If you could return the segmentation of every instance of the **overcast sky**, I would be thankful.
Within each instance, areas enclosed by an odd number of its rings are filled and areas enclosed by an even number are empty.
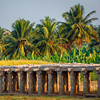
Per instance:
[[[64,21],[63,17],[62,19],[62,14],[67,11],[69,11],[70,7],[74,6],[74,5],[79,3],[84,6],[85,10],[85,14],[83,15],[87,15],[90,12],[94,10],[96,10],[96,13],[90,17],[98,17],[99,19],[98,21],[94,21],[93,24],[95,25],[99,25],[100,23],[100,0],[0,0],[0,25],[2,28],[6,28],[7,29],[12,30],[11,26],[14,21],[20,18],[24,18],[26,20],[30,20],[28,21],[35,22],[36,24],[40,23],[40,19],[44,19],[45,16],[50,16],[50,18],[55,18],[57,22],[58,21]]]

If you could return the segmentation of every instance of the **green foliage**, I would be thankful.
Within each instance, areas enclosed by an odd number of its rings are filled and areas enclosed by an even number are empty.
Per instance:
[[[78,4],[70,8],[69,12],[66,12],[62,15],[65,20],[65,22],[60,22],[60,26],[55,20],[56,19],[50,19],[48,15],[48,17],[45,17],[45,19],[40,21],[41,23],[36,25],[35,29],[34,27],[33,29],[34,23],[30,23],[30,21],[22,19],[16,20],[12,25],[12,30],[11,32],[5,29],[0,27],[0,60],[10,60],[8,59],[15,60],[40,60],[57,63],[75,63],[73,62],[80,63],[89,63],[87,64],[94,63],[99,63],[100,65],[100,26],[98,27],[92,25],[88,25],[93,21],[99,19],[97,18],[90,18],[89,20],[90,15],[94,14],[97,11],[93,11],[86,15],[85,17],[83,16],[84,12],[84,8],[82,5]],[[96,80],[97,78],[95,72],[92,72],[92,80]],[[91,43],[89,45],[89,47],[87,43]],[[81,76],[81,81],[82,79],[82,74]]]
[[[84,7],[82,5],[78,4],[79,5],[76,5],[70,8],[69,12],[62,13],[64,14],[62,15],[65,20],[65,22],[62,22],[61,26],[63,27],[61,34],[61,36],[62,34],[64,38],[65,37],[69,40],[67,44],[67,45],[71,47],[74,42],[75,44],[78,48],[79,50],[79,55],[80,53],[80,49],[82,44],[87,43],[87,42],[90,43],[93,38],[97,41],[99,41],[98,39],[98,35],[96,31],[94,31],[93,26],[92,28],[89,24],[93,21],[99,19],[97,18],[93,18],[89,19],[90,15],[94,14],[96,11],[93,11],[89,13],[86,17],[83,17],[84,13]]]
[[[100,52],[98,51],[98,47],[95,48],[95,47],[91,49],[93,50],[89,51],[89,48],[87,44],[86,46],[82,46],[81,51],[79,56],[78,54],[78,50],[74,48],[70,51],[67,51],[67,53],[62,53],[64,54],[60,55],[57,53],[53,55],[49,56],[49,53],[46,54],[48,55],[40,56],[36,56],[38,55],[34,54],[34,52],[32,53],[28,52],[28,56],[26,57],[22,55],[21,55],[18,57],[13,58],[11,59],[16,59],[21,60],[19,59],[23,60],[21,59],[34,60],[38,60],[49,61],[47,62],[51,61],[55,63],[61,63],[59,62],[64,63],[74,63],[72,62],[81,63],[89,63],[87,64],[94,63],[100,63]],[[5,57],[3,55],[0,59],[1,60],[8,60],[9,58],[9,56]]]
[[[49,56],[57,53],[61,54],[63,51],[66,51],[62,45],[61,46],[62,41],[67,41],[67,39],[62,38],[58,38],[57,35],[56,29],[57,21],[56,23],[54,19],[50,19],[49,17],[45,17],[45,20],[41,20],[41,24],[38,24],[36,27],[36,37],[35,35],[36,38],[33,37],[33,42],[34,40],[33,44],[35,42],[36,45],[39,50],[40,50],[41,54],[48,55],[49,52]]]
[[[35,51],[37,54],[39,51],[31,42],[31,38],[33,35],[33,29],[34,23],[30,23],[30,21],[27,21],[23,19],[18,19],[20,20],[16,20],[12,25],[13,30],[11,34],[9,35],[4,36],[3,39],[4,41],[3,42],[5,45],[5,49],[6,49],[3,53],[4,56],[8,56],[8,54],[10,59],[12,58],[16,58],[25,59],[23,58],[27,56],[27,52],[30,52]]]
[[[95,81],[94,80],[96,81],[97,79],[97,75],[94,70],[92,73],[91,71],[91,81]]]

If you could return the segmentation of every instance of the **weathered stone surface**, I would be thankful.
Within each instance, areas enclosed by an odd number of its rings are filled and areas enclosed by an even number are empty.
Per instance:
[[[17,91],[18,87],[18,82],[17,84],[18,80],[18,76],[17,72],[12,72],[13,78],[12,82],[13,80],[12,84],[13,82],[13,91]]]
[[[59,95],[63,95],[64,93],[64,76],[62,72],[63,71],[59,71],[58,73],[57,71],[59,78]]]
[[[48,93],[50,96],[53,92],[53,85],[52,87],[53,84],[52,77],[53,79],[52,75],[52,71],[50,69],[48,72],[47,70],[48,78]]]
[[[83,71],[82,69],[83,81],[83,92],[85,97],[87,93],[88,94],[90,91],[90,80],[91,82],[90,77],[90,72],[86,71],[86,69],[84,69]]]
[[[59,95],[62,95],[70,91],[72,91],[69,93],[72,95],[74,95],[79,92],[80,75],[78,74],[82,73],[83,77],[83,92],[85,97],[89,92],[90,94],[90,88],[91,80],[90,72],[95,71],[96,71],[98,78],[98,84],[97,95],[100,96],[100,64],[87,64],[75,63],[69,64],[71,63],[64,64],[64,63],[62,64],[57,64],[39,65],[34,65],[32,64],[28,65],[24,65],[6,66],[0,66],[0,93],[8,92],[9,93],[14,93],[19,90],[20,93],[24,93],[33,94],[37,92],[38,92],[39,95],[43,94],[44,92],[46,93],[47,91],[49,95],[59,92]],[[70,82],[71,79],[71,84]],[[38,80],[38,84],[37,82]],[[38,90],[37,88],[38,86]],[[71,86],[71,90],[70,89]]]
[[[43,87],[42,76],[42,72],[41,71],[37,71],[38,79],[38,93],[40,96],[43,92]]]
[[[19,92],[22,93],[23,93],[25,92],[25,88],[28,86],[26,86],[27,82],[26,77],[26,72],[20,71],[20,88]]]
[[[75,77],[76,87],[76,92],[77,94],[80,90],[80,86],[79,88],[80,84],[80,74],[81,73],[77,72]]]
[[[12,93],[13,91],[12,78],[12,71],[8,71],[7,74],[8,72],[8,81],[9,85],[8,89],[8,93]]]
[[[71,94],[73,97],[76,93],[76,86],[75,77],[76,73],[72,70],[70,70],[70,72],[68,73],[70,73],[71,85]]]
[[[97,76],[97,80],[98,86],[97,91],[97,95],[100,96],[100,68],[97,68],[96,70]]]
[[[31,71],[28,72],[29,76],[28,78],[29,80],[29,84],[28,82],[29,86],[28,93],[29,95],[33,93],[33,72]]]
[[[0,71],[0,93],[4,92],[3,91],[3,73],[4,72]]]

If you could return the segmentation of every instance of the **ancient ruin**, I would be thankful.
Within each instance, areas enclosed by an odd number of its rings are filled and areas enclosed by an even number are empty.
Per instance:
[[[80,80],[80,72],[83,76],[83,94],[81,95],[85,96],[89,94],[90,94],[90,85],[91,83],[90,72],[95,71],[97,74],[97,82],[98,84],[96,96],[100,96],[100,64],[90,64],[72,63],[73,64],[68,63],[66,64],[58,64],[40,65],[26,65],[8,66],[0,66],[0,94],[5,94],[5,93],[9,94],[13,94],[17,93],[24,94],[32,95],[36,94],[40,95],[44,94],[53,95],[51,94],[64,95],[78,95],[78,94],[80,91],[80,86],[79,88]]]

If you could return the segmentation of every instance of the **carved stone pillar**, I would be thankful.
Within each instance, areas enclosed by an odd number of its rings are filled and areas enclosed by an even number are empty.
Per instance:
[[[33,72],[33,92],[36,92],[36,80],[37,82],[36,76],[36,72]]]
[[[7,91],[8,89],[8,73],[6,72],[4,72],[4,91]]]
[[[68,71],[68,93],[71,89],[70,84],[71,86],[70,81],[70,76]]]
[[[38,79],[38,95],[41,95],[43,92],[43,87],[42,76],[42,72],[41,71],[37,71]]]
[[[80,81],[80,73],[77,72],[75,77],[76,87],[76,93],[80,92],[79,91]]]
[[[83,92],[85,97],[86,95],[86,94],[90,92],[90,80],[88,79],[90,79],[89,75],[90,73],[84,70],[83,72],[82,70],[83,80]]]
[[[33,73],[32,71],[29,71],[29,75],[28,78],[29,80],[28,85],[29,83],[28,93],[29,95],[33,93],[33,76],[34,78]]]
[[[17,77],[17,72],[13,72],[13,90],[16,91],[17,91],[17,84],[18,86],[17,82],[19,81],[17,79],[18,75]]]
[[[48,78],[48,95],[51,95],[53,91],[53,90],[52,83],[53,85],[52,77],[53,79],[52,75],[52,71],[50,69],[48,72],[47,70]]]
[[[72,96],[76,94],[76,87],[75,76],[75,72],[71,70],[70,72],[71,84],[71,94]]]
[[[64,86],[63,75],[62,71],[58,71],[60,72],[57,72],[59,76],[59,95],[65,94],[64,93]]]
[[[0,93],[4,92],[3,91],[3,84],[2,79],[3,81],[2,77],[3,79],[3,73],[4,72],[0,71]]]
[[[70,74],[66,71],[66,73],[64,70],[63,75],[64,87],[64,92],[67,93],[69,92],[69,85],[70,81],[69,83],[70,80],[68,75]]]
[[[13,89],[12,78],[12,71],[8,71],[7,74],[8,72],[8,82],[9,84],[8,89],[8,93],[13,93]]]
[[[26,92],[25,91],[26,81],[27,83],[26,78],[26,72],[20,71],[20,88],[19,92],[22,93]]]
[[[24,76],[23,78],[23,72],[22,71],[18,72],[20,73],[20,88],[19,92],[22,93],[24,91],[23,86],[24,82],[23,84],[23,80]]]
[[[96,71],[97,75],[97,82],[98,86],[97,91],[97,95],[100,96],[100,67],[98,70],[98,67]]]
[[[45,73],[44,78],[44,92],[47,92],[47,73]]]
[[[17,72],[17,77],[18,75],[17,80],[17,89],[20,89],[20,72]]]
[[[53,87],[53,92],[58,92],[57,85],[57,72],[53,72],[52,76],[53,78],[53,85],[52,83]]]

